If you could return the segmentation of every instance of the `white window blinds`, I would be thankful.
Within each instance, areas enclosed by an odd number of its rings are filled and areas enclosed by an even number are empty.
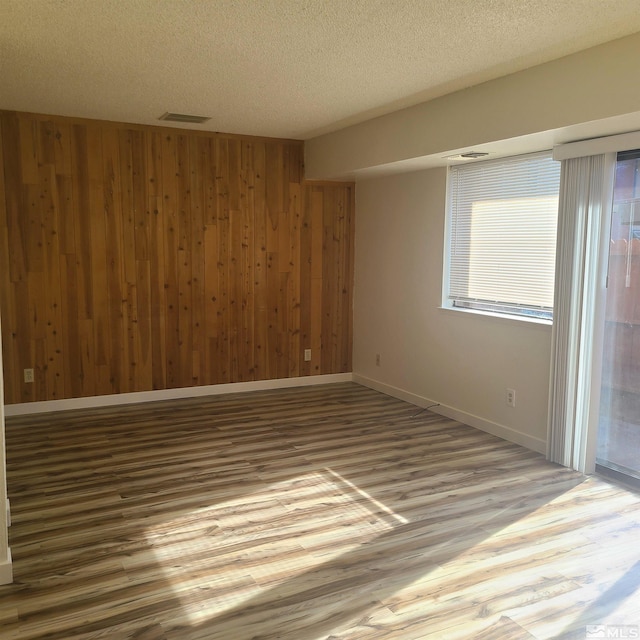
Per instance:
[[[550,152],[450,167],[448,202],[448,305],[502,313],[550,318],[553,310],[556,235],[560,170],[560,164],[552,160]]]

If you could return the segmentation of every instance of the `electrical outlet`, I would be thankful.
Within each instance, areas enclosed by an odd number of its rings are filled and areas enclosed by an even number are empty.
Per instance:
[[[304,352],[304,361],[311,361],[311,349],[305,349]]]
[[[381,359],[380,354],[376,354],[375,358],[375,362],[376,366],[380,366],[381,362]]]
[[[506,389],[506,404],[511,407],[515,407],[516,405],[516,393],[514,389],[508,389],[510,388]]]
[[[24,382],[27,383],[33,383],[34,381],[34,369],[32,368],[26,368],[28,369],[24,369]]]

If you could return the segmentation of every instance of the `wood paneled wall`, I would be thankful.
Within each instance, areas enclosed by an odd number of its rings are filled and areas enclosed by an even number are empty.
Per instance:
[[[0,277],[6,404],[13,403],[351,371],[354,190],[353,184],[316,184],[303,181],[303,145],[297,142],[4,112],[0,114]],[[35,383],[24,383],[23,369],[35,369]],[[312,349],[312,361],[304,362],[304,349]]]

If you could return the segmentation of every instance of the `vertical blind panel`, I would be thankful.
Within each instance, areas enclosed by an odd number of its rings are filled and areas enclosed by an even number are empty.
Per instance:
[[[454,167],[450,169],[450,236],[449,299],[455,300],[549,309],[553,308],[556,233],[560,171],[560,164],[552,160],[550,152]]]

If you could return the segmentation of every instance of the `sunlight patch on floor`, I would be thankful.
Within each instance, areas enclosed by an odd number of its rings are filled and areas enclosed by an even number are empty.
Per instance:
[[[327,468],[269,484],[262,490],[190,511],[147,528],[145,536],[158,565],[175,593],[190,624],[197,624],[240,608],[276,587],[285,596],[288,583],[297,591],[308,573],[313,582],[322,568],[408,520],[383,504],[333,470]],[[206,607],[201,604],[199,596],[208,601]],[[216,602],[215,609],[210,608],[212,598]]]

